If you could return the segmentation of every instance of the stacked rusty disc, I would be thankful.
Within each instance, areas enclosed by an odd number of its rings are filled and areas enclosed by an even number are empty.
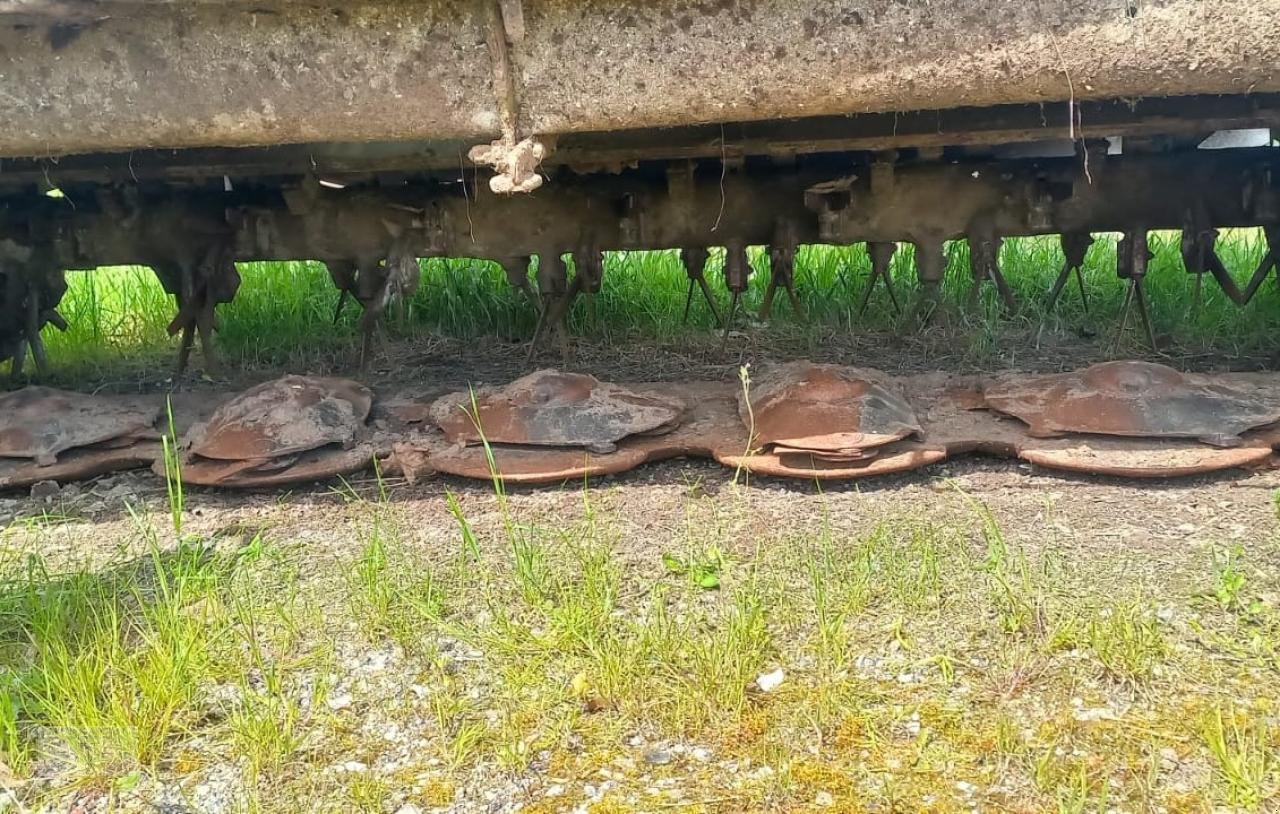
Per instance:
[[[159,412],[155,400],[95,396],[35,386],[0,395],[0,488],[27,486],[45,480],[76,480],[111,471],[147,465],[159,451],[159,434],[155,427]]]

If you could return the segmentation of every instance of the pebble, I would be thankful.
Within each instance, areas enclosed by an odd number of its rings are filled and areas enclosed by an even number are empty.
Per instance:
[[[786,677],[785,672],[781,667],[772,671],[762,674],[757,677],[755,682],[757,687],[761,692],[766,693],[774,691],[784,682]]]
[[[336,711],[348,708],[352,705],[353,699],[350,693],[341,693],[333,695],[328,698],[326,703],[329,709]]]
[[[834,805],[834,798],[829,792],[821,791],[815,795],[814,804],[817,806],[825,808]]]
[[[380,673],[386,670],[391,660],[391,654],[384,650],[376,650],[367,654],[357,666],[356,669],[361,672],[368,674]]]
[[[644,759],[646,763],[657,766],[670,764],[674,758],[670,751],[663,749],[653,749],[645,752]]]
[[[421,809],[416,805],[412,803],[406,803],[396,809],[395,814],[421,814]]]
[[[1085,709],[1077,709],[1074,714],[1075,720],[1083,722],[1089,722],[1101,720],[1117,720],[1119,717],[1115,710],[1105,707],[1101,708]]]
[[[903,730],[906,736],[913,738],[919,735],[921,728],[921,724],[917,713],[903,723]]]
[[[31,487],[30,494],[31,499],[49,504],[58,497],[61,491],[58,482],[51,480],[44,480],[36,483]]]

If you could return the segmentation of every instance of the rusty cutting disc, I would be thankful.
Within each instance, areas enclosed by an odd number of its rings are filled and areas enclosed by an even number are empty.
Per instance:
[[[874,371],[800,361],[776,366],[766,371],[749,389],[749,398],[739,394],[739,413],[745,425],[755,428],[755,444],[789,455],[804,453],[828,463],[852,463],[874,457],[876,448],[921,433],[921,428],[910,405],[884,383],[882,375]]]
[[[1251,443],[1229,448],[1214,448],[1192,441],[1173,439],[1141,439],[1094,436],[1030,441],[1019,450],[1019,456],[1026,461],[1046,468],[1072,472],[1134,478],[1167,478],[1204,474],[1229,469],[1263,465],[1272,456],[1272,450],[1268,444]]]
[[[645,463],[685,456],[710,457],[717,448],[742,450],[746,444],[745,430],[737,419],[733,385],[725,382],[635,384],[629,389],[632,394],[667,401],[677,401],[690,406],[673,431],[622,438],[611,453],[596,453],[583,448],[560,448],[491,444],[492,459],[481,446],[465,446],[436,435],[423,435],[406,442],[394,444],[391,456],[383,463],[383,473],[402,474],[409,480],[433,472],[489,480],[495,475],[512,484],[556,483],[619,473]]]
[[[434,402],[431,415],[449,442],[473,444],[486,440],[491,444],[580,447],[601,454],[612,452],[618,442],[632,436],[666,433],[678,426],[687,404],[679,397],[640,392],[614,383],[604,383],[588,375],[543,370],[529,374],[502,388],[477,391],[473,406],[471,393],[454,393]]]
[[[912,442],[885,448],[877,455],[863,460],[845,461],[806,454],[792,453],[780,454],[776,452],[750,455],[735,454],[726,450],[717,450],[715,456],[720,463],[728,467],[745,469],[756,474],[812,480],[843,480],[891,474],[921,468],[944,460],[947,456],[946,450],[940,447]]]
[[[235,488],[262,488],[323,480],[330,477],[352,473],[370,466],[375,456],[375,449],[370,444],[358,444],[350,448],[328,447],[271,459],[233,461],[199,458],[190,458],[182,464],[182,478],[185,483],[208,486]],[[156,474],[164,476],[164,460],[156,459],[151,467]]]
[[[155,435],[154,425],[159,413],[157,406],[124,400],[33,386],[0,396],[0,457],[33,459],[43,465],[52,465],[59,454],[65,451],[125,438]]]
[[[1273,390],[1232,386],[1196,374],[1183,374],[1167,366],[1139,361],[1121,361],[1098,364],[1078,372],[1041,376],[1004,376],[985,387],[984,400],[989,408],[1025,421],[1033,437],[1052,437],[1072,433],[1172,439],[1196,439],[1215,446],[1237,445],[1240,433],[1280,420],[1280,394]]]
[[[231,461],[261,460],[293,455],[333,444],[350,445],[371,411],[372,395],[369,389],[351,380],[296,376],[290,375],[251,388],[220,406],[205,424],[192,429],[189,451],[204,458]]]

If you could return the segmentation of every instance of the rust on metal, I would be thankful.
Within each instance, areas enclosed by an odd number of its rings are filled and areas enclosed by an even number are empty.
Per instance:
[[[234,487],[260,487],[312,481],[355,471],[369,465],[375,455],[372,445],[361,442],[365,435],[365,424],[372,406],[372,392],[353,380],[290,376],[255,386],[220,405],[206,422],[194,425],[186,437],[183,479],[194,484]],[[162,461],[152,467],[160,472]]]
[[[219,407],[192,440],[189,451],[204,458],[229,461],[259,460],[284,457],[330,445],[350,446],[368,416],[372,403],[372,395],[368,388],[351,380],[307,377],[290,375],[252,387]]]
[[[1053,437],[1071,433],[1169,439],[1195,439],[1214,446],[1237,446],[1240,433],[1280,420],[1280,396],[1264,388],[1248,389],[1216,381],[1212,377],[1181,373],[1167,366],[1141,361],[1119,361],[1099,364],[1077,372],[1040,376],[1003,376],[985,388],[984,396],[987,407],[1025,422],[1032,437]]]
[[[647,459],[645,450],[637,448],[621,448],[609,454],[595,454],[583,449],[537,449],[525,447],[492,447],[492,465],[482,449],[475,447],[453,447],[431,450],[412,445],[397,445],[393,452],[394,468],[412,482],[422,473],[435,472],[488,481],[497,474],[505,482],[515,484],[547,484],[621,473],[643,464]]]
[[[67,451],[117,441],[128,443],[141,438],[156,437],[154,424],[158,416],[158,408],[120,400],[36,386],[30,386],[17,391],[0,395],[0,458],[16,458],[31,459],[41,466],[53,465],[61,454]]]
[[[28,487],[42,481],[54,481],[60,483],[83,480],[105,474],[146,467],[162,457],[162,449],[159,440],[137,439],[126,444],[84,447],[68,450],[60,455],[55,463],[43,466],[28,459],[12,459],[0,458],[0,490]]]
[[[1077,473],[1134,478],[1158,478],[1181,477],[1262,465],[1273,455],[1271,445],[1253,442],[1230,448],[1214,448],[1193,441],[1099,437],[1063,439],[1032,439],[1019,450],[1019,457],[1031,463],[1048,468]]]
[[[425,435],[393,445],[393,450],[382,471],[401,474],[411,481],[424,474],[435,472],[488,480],[496,475],[511,484],[555,483],[624,472],[645,463],[680,457],[712,457],[716,449],[744,449],[747,433],[737,419],[733,384],[721,382],[693,382],[631,385],[627,389],[630,397],[689,405],[669,431],[632,435],[620,440],[612,452],[598,453],[581,446],[565,448],[499,443],[490,438],[489,449],[457,442],[458,437]]]
[[[630,437],[666,433],[678,426],[687,404],[679,397],[644,393],[616,384],[602,382],[588,375],[541,369],[502,388],[481,390],[473,395],[465,391],[440,398],[432,407],[433,418],[450,443],[476,444],[486,440],[491,444],[566,447],[579,447],[602,455],[615,451],[618,442]]]
[[[945,448],[917,443],[909,443],[886,448],[870,459],[847,461],[834,460],[809,453],[763,454],[744,454],[718,450],[715,456],[717,461],[732,468],[742,468],[756,474],[812,480],[842,480],[904,472],[942,461],[948,456]]]
[[[261,488],[319,481],[359,471],[370,466],[377,453],[372,445],[360,443],[348,448],[329,446],[279,458],[238,461],[225,461],[195,458],[184,461],[182,471],[183,480],[191,484],[232,488]],[[155,460],[151,468],[158,474],[163,475],[163,460]]]
[[[1136,478],[1185,476],[1266,464],[1280,445],[1280,421],[1270,421],[1280,396],[1280,378],[1270,373],[1195,375],[1141,362],[1119,362],[1052,376],[965,377],[936,372],[889,378],[875,371],[796,362],[763,372],[752,389],[751,412],[733,381],[630,384],[624,387],[573,374],[545,371],[475,395],[490,448],[478,447],[469,392],[438,400],[429,407],[405,397],[373,407],[371,391],[354,381],[291,376],[256,387],[222,402],[208,394],[176,394],[173,404],[175,426],[187,429],[182,474],[187,483],[225,487],[267,487],[312,481],[361,470],[385,454],[382,471],[412,479],[433,472],[487,480],[496,474],[511,484],[555,483],[619,473],[647,463],[678,457],[707,458],[757,474],[812,480],[843,480],[907,471],[960,455],[981,453],[1062,471]],[[153,421],[158,411],[141,398],[87,396],[39,387],[0,395],[0,490],[48,480],[66,481],[149,464],[162,475],[164,466]],[[749,438],[752,414],[758,435]]]
[[[829,462],[854,462],[876,456],[876,448],[919,434],[921,429],[910,405],[890,388],[878,372],[802,361],[776,366],[766,371],[739,400],[739,412],[744,423],[753,430],[755,444],[780,455],[803,455]]]

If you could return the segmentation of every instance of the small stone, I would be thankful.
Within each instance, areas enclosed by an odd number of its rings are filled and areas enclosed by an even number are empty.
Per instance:
[[[704,747],[695,747],[690,750],[690,754],[693,759],[703,763],[708,762],[711,758],[711,754],[710,750]]]
[[[332,695],[328,698],[326,703],[329,709],[336,711],[348,708],[352,705],[353,699],[350,693],[341,693]]]
[[[1093,722],[1103,720],[1118,720],[1119,717],[1115,710],[1105,707],[1101,708],[1077,709],[1074,714],[1075,720],[1083,722]]]
[[[348,761],[340,764],[339,769],[344,772],[353,773],[361,773],[368,770],[367,764],[359,761]]]
[[[829,792],[821,791],[815,795],[814,804],[817,806],[826,808],[834,805],[834,798]]]
[[[410,802],[408,802],[397,808],[394,814],[421,814],[421,809],[416,805]]]
[[[658,748],[647,751],[644,756],[645,762],[651,765],[658,766],[670,764],[674,759],[672,753],[664,749]]]
[[[369,674],[379,673],[386,670],[391,660],[390,654],[385,651],[372,651],[360,662],[357,669],[361,672]]]
[[[786,676],[783,668],[779,668],[772,671],[759,675],[755,681],[755,685],[758,690],[763,693],[768,693],[776,690],[785,680]]]
[[[61,490],[58,483],[52,480],[44,480],[36,483],[31,487],[30,494],[32,499],[46,503],[50,503],[59,496]]]

